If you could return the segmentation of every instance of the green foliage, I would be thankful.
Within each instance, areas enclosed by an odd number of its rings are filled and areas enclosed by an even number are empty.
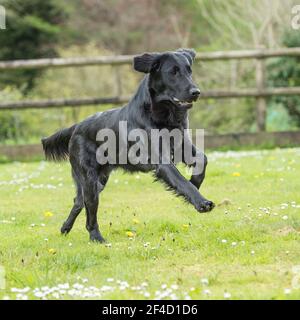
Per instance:
[[[277,59],[268,66],[269,85],[275,87],[287,87],[300,86],[300,57],[282,57]],[[283,105],[287,110],[290,115],[299,128],[300,126],[300,96],[281,96],[272,99],[272,102],[278,103]],[[289,47],[300,47],[300,35],[299,31],[289,31],[284,34],[283,41],[283,45]]]
[[[267,131],[282,131],[297,130],[297,126],[295,122],[290,115],[287,109],[288,108],[285,108],[283,104],[279,103],[269,103],[268,105],[267,120],[266,118],[267,127]]]
[[[0,142],[7,141],[17,141],[20,133],[19,129],[20,130],[25,124],[22,117],[20,113],[16,112],[6,111],[1,111],[0,114]],[[10,87],[6,87],[5,90],[0,91],[0,95],[1,99],[8,101],[12,101],[19,100],[22,96],[21,92],[17,90]]]
[[[236,100],[238,99],[226,99],[222,100],[216,99],[211,99],[202,101],[196,103],[190,113],[190,126],[193,128],[204,128],[208,134],[222,134],[236,132],[248,132],[252,130],[252,125],[255,120],[255,115],[253,111],[253,101],[250,99]]]
[[[214,99],[202,100],[200,96],[200,99],[191,110],[190,115],[190,124],[192,128],[204,128],[208,134],[222,134],[236,132],[249,132],[254,130],[253,125],[255,122],[255,99]],[[253,61],[248,61],[238,62],[234,61],[235,65],[228,61],[202,62],[197,61],[194,65],[193,70],[193,75],[196,82],[202,91],[223,89],[221,90],[233,90],[240,87],[253,87],[254,75]]]
[[[37,58],[52,57],[56,55],[55,47],[61,31],[60,26],[66,18],[65,14],[62,10],[58,3],[52,0],[4,0],[0,2],[6,9],[7,15],[7,27],[5,31],[0,32],[0,60],[33,59]],[[40,70],[31,70],[26,70],[6,71],[0,74],[0,82],[2,85],[16,85],[25,92],[33,88],[35,79],[40,75]]]

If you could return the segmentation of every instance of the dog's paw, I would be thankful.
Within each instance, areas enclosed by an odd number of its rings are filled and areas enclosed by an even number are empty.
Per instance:
[[[95,231],[91,231],[90,234],[90,240],[94,242],[103,243],[107,242],[106,241],[101,235],[99,231],[93,230]]]
[[[72,227],[73,226],[71,226],[66,223],[65,222],[62,226],[60,232],[61,230],[61,234],[66,235],[71,231]]]
[[[215,205],[212,201],[206,200],[204,200],[200,202],[197,207],[197,210],[202,213],[203,212],[208,212],[212,210],[215,206]]]

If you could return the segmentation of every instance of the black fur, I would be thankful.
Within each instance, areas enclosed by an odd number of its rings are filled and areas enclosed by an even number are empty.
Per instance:
[[[138,71],[146,73],[138,88],[136,93],[128,104],[121,108],[112,109],[102,113],[98,113],[67,129],[63,129],[52,136],[42,140],[44,150],[47,159],[56,161],[63,160],[68,156],[72,167],[72,175],[76,185],[77,191],[73,207],[68,218],[61,228],[61,232],[65,234],[69,232],[81,210],[85,207],[87,215],[86,227],[90,234],[91,240],[104,241],[99,229],[97,221],[97,213],[99,201],[99,194],[104,188],[108,180],[111,171],[118,167],[131,172],[138,171],[147,172],[152,171],[157,180],[161,181],[177,195],[182,197],[200,212],[210,211],[215,206],[212,202],[204,198],[198,191],[204,179],[207,159],[192,143],[190,139],[182,139],[182,145],[187,144],[193,149],[193,155],[197,155],[198,162],[203,164],[203,171],[199,174],[194,171],[190,181],[186,180],[179,172],[174,164],[148,164],[109,164],[101,165],[97,162],[96,155],[97,149],[101,144],[96,138],[97,133],[100,129],[109,128],[113,130],[119,138],[126,136],[124,132],[119,132],[119,121],[127,121],[128,132],[133,129],[144,129],[147,133],[148,140],[150,140],[150,130],[164,128],[170,130],[176,128],[182,131],[188,127],[188,109],[192,107],[192,102],[198,99],[200,92],[193,82],[191,75],[191,66],[196,53],[192,50],[188,49],[180,49],[174,52],[156,53],[148,53],[134,58],[134,68]],[[129,142],[127,150],[117,150],[118,155],[128,156]],[[189,159],[182,159],[185,163],[190,164]],[[180,104],[177,100],[182,101],[188,101]],[[160,159],[163,154],[159,154]]]

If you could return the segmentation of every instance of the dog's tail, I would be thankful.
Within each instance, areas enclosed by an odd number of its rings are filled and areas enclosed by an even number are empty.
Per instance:
[[[57,161],[61,161],[66,160],[69,154],[69,142],[72,135],[77,125],[73,125],[73,126],[69,128],[63,129],[50,136],[51,137],[44,138],[41,140],[43,147],[44,152],[47,160]]]

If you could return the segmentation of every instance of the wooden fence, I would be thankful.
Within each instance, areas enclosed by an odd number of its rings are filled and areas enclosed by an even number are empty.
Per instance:
[[[288,56],[287,57],[300,57],[300,48],[265,49],[260,47],[260,49],[235,51],[219,52],[197,53],[196,60],[201,61],[235,60],[248,59],[255,59],[256,63],[256,88],[225,90],[211,90],[202,92],[201,99],[209,99],[238,98],[251,97],[256,99],[256,120],[258,132],[264,132],[266,128],[266,102],[268,97],[275,96],[300,95],[300,87],[267,88],[266,83],[266,69],[265,60],[269,58]],[[100,65],[118,66],[132,63],[133,56],[106,56],[86,58],[64,58],[42,59],[30,60],[0,61],[0,72],[5,72],[5,70],[39,68],[55,68]],[[0,102],[0,110],[19,110],[35,108],[46,108],[73,107],[103,104],[121,104],[128,101],[130,97],[122,96],[122,85],[120,76],[117,85],[116,96],[112,97],[100,97],[82,98],[41,100],[9,102]],[[294,133],[290,133],[286,136],[292,137]],[[298,132],[295,137],[299,137]]]

